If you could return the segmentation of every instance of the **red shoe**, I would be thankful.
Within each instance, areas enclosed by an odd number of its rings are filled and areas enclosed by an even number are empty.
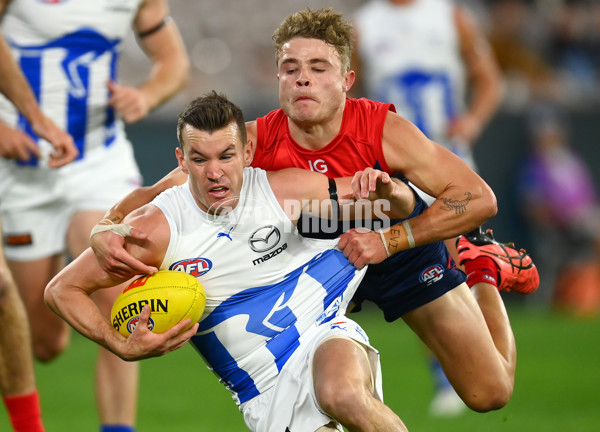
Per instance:
[[[481,228],[458,237],[456,242],[459,262],[462,266],[465,260],[472,260],[480,256],[487,256],[493,259],[498,269],[498,290],[513,291],[523,294],[529,294],[535,291],[539,285],[539,275],[536,267],[531,258],[524,249],[517,251],[512,243],[508,244],[503,244],[498,242],[494,239],[492,230],[488,230],[484,233]]]

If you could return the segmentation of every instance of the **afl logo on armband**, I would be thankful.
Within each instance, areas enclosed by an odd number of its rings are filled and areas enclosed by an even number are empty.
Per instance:
[[[430,285],[438,281],[443,278],[444,274],[444,269],[442,265],[438,264],[430,267],[421,272],[419,279],[421,283],[425,283],[426,285]]]

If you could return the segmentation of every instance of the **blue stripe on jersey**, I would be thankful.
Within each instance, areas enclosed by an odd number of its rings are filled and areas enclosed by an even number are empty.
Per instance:
[[[437,73],[432,73],[420,70],[410,70],[386,79],[381,82],[376,91],[375,99],[381,101],[393,103],[396,97],[402,97],[406,105],[411,111],[409,120],[413,122],[425,135],[429,137],[431,132],[426,110],[428,109],[423,102],[425,91],[433,86],[440,86],[443,96],[444,112],[446,119],[450,120],[454,118],[456,114],[456,109],[452,98],[453,90],[449,76],[443,72]]]
[[[329,249],[290,273],[280,282],[276,284],[244,290],[224,301],[199,323],[198,334],[192,337],[191,341],[217,375],[227,384],[229,389],[237,393],[239,401],[243,403],[258,394],[256,386],[249,374],[241,369],[221,342],[217,343],[214,331],[215,327],[233,317],[242,315],[249,318],[245,329],[238,329],[240,338],[245,334],[263,336],[265,340],[264,345],[257,347],[257,350],[266,349],[271,354],[258,355],[259,358],[273,358],[277,370],[281,370],[289,358],[300,345],[299,340],[300,335],[296,325],[298,318],[297,314],[306,314],[307,303],[316,293],[305,293],[306,301],[296,304],[290,304],[290,299],[295,292],[301,275],[308,275],[320,284],[325,291],[325,299],[323,303],[313,305],[314,309],[307,313],[314,313],[314,323],[326,321],[335,316],[339,308],[340,298],[348,287],[349,282],[354,278],[356,270],[347,260],[339,250]],[[253,365],[261,369],[269,365]],[[209,281],[204,287],[210,291]],[[324,313],[333,304],[332,309]]]
[[[39,100],[41,84],[40,67],[40,58],[33,56],[24,56],[20,58],[19,64],[22,70],[38,71],[37,72],[27,76],[31,88],[37,100]],[[20,113],[19,114],[17,128],[27,133],[37,144],[38,138],[27,119]],[[17,165],[28,166],[38,166],[38,159],[31,154],[29,161],[23,161],[17,160]]]
[[[11,42],[11,46],[20,51],[20,64],[24,74],[33,88],[38,101],[40,100],[40,94],[44,54],[54,49],[62,49],[66,53],[61,63],[64,78],[68,82],[67,111],[66,115],[67,121],[66,130],[73,138],[79,150],[78,160],[83,158],[85,153],[85,143],[89,110],[90,72],[95,60],[107,52],[111,53],[110,70],[110,79],[116,79],[117,46],[122,41],[118,39],[109,40],[101,34],[92,29],[84,28],[45,44],[36,46],[21,46]],[[115,117],[114,110],[109,107],[106,111],[106,127],[109,132],[104,145],[109,145],[114,141],[115,129]],[[37,139],[30,129],[24,128],[34,139]]]

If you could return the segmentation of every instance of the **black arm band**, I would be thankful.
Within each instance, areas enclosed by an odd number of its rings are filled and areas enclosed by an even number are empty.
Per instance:
[[[334,179],[329,178],[328,180],[329,184],[329,188],[328,189],[330,198],[332,202],[333,214],[337,216],[338,214],[339,216],[339,204],[337,190],[337,186]]]
[[[144,38],[153,34],[160,30],[162,28],[172,20],[171,16],[167,16],[161,20],[157,25],[150,29],[143,32],[138,33],[138,38]]]

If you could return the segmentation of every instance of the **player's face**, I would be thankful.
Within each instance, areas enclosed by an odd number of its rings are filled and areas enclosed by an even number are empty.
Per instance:
[[[307,126],[324,123],[342,116],[347,92],[352,84],[354,77],[354,72],[342,73],[341,60],[335,48],[318,39],[296,38],[284,43],[278,62],[279,98],[282,109],[292,121],[300,125]]]
[[[189,175],[190,188],[197,203],[201,209],[210,213],[220,213],[234,208],[237,204],[243,181],[243,168],[251,163],[252,153],[249,145],[243,146],[241,140],[241,135],[237,124],[231,123],[225,127],[212,132],[202,131],[186,125],[182,131],[183,149],[177,148],[176,154],[179,162],[180,168]]]

